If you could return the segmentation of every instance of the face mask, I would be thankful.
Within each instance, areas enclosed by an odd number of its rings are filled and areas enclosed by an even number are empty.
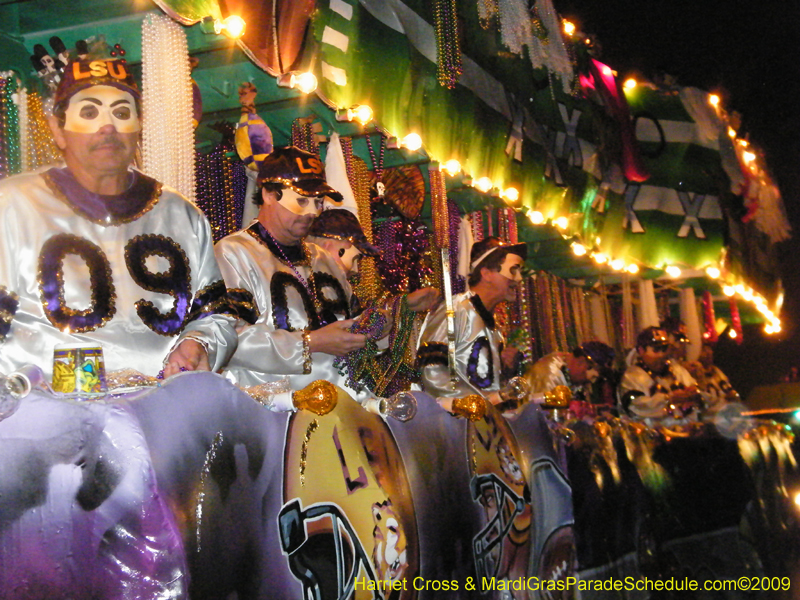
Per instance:
[[[323,207],[324,198],[316,197],[302,196],[288,187],[281,191],[283,195],[279,201],[282,206],[298,216],[310,215],[315,216],[319,216]]]
[[[340,259],[346,271],[350,272],[353,268],[354,263],[356,259],[361,253],[353,244],[349,248],[340,250]]]
[[[519,283],[522,281],[521,266],[523,262],[522,258],[520,256],[513,254],[507,254],[501,266],[500,274],[509,279]]]
[[[118,133],[135,133],[141,131],[141,125],[133,96],[128,92],[109,86],[93,86],[80,91],[71,97],[65,115],[65,130],[77,133],[94,134],[106,125],[113,125]]]

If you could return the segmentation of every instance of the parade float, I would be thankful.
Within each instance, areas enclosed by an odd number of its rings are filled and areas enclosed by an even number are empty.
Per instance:
[[[528,243],[528,275],[516,306],[507,306],[499,321],[527,361],[598,338],[623,351],[632,348],[636,330],[679,313],[698,344],[726,327],[741,335],[741,320],[755,319],[777,329],[782,299],[774,248],[790,234],[777,189],[758,150],[737,134],[740,123],[711,93],[666,81],[626,83],[598,54],[593,38],[569,27],[550,2],[351,1],[250,3],[219,0],[165,0],[143,4],[82,0],[62,10],[37,1],[0,5],[0,177],[44,166],[59,158],[44,122],[47,88],[59,75],[59,55],[85,41],[125,57],[141,81],[145,119],[140,167],[196,202],[207,214],[217,240],[250,220],[255,164],[274,147],[292,144],[321,155],[333,186],[345,193],[381,258],[363,260],[356,291],[366,299],[411,291],[428,284],[463,290],[468,244],[490,234]],[[688,576],[702,581],[745,576],[789,577],[797,563],[796,516],[789,497],[797,485],[792,433],[778,424],[728,415],[715,423],[657,429],[610,413],[577,419],[557,403],[545,409],[531,402],[506,417],[487,406],[454,418],[423,393],[415,392],[416,416],[406,420],[373,414],[334,392],[327,408],[275,414],[215,374],[183,374],[163,384],[87,402],[58,398],[41,388],[8,405],[0,430],[4,458],[0,500],[1,588],[22,599],[72,586],[77,597],[123,581],[135,597],[150,598],[156,591],[199,598],[547,597],[576,595],[577,582],[569,589],[511,589],[512,581],[595,581]],[[244,33],[232,41],[233,23],[230,16],[243,18]],[[131,548],[127,534],[153,542]],[[635,588],[624,597],[647,597]]]

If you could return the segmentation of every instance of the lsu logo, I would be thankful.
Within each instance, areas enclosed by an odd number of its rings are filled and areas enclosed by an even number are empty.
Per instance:
[[[323,171],[323,166],[320,160],[314,157],[305,158],[303,157],[296,157],[296,163],[301,173],[322,175]]]
[[[114,60],[103,61],[103,60],[89,61],[91,62],[81,61],[73,62],[73,76],[76,81],[92,77],[102,77],[109,76],[115,79],[124,80],[128,77],[125,64],[120,61]]]

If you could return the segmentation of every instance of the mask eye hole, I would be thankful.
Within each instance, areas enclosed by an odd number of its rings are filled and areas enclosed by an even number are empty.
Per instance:
[[[338,252],[339,257],[343,257],[345,253],[345,249],[344,248],[340,248]]]
[[[97,107],[91,104],[87,104],[82,106],[79,112],[80,117],[83,119],[90,120],[94,119],[98,116],[99,112]]]

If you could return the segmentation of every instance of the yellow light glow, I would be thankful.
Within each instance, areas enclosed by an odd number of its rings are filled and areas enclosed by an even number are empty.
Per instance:
[[[752,291],[748,288],[746,288],[742,294],[741,294],[744,299],[749,302],[753,300],[753,295]]]
[[[771,313],[768,308],[765,304],[757,304],[756,307],[757,310],[766,316],[766,315]]]
[[[568,218],[564,216],[563,216],[556,218],[553,223],[558,228],[562,230],[566,230],[568,226],[569,222],[568,223]]]
[[[633,89],[637,86],[637,82],[635,78],[628,78],[624,83],[624,88],[627,90],[631,90]]]
[[[633,263],[627,265],[625,270],[629,273],[632,274],[637,274],[639,271],[639,266]]]
[[[737,338],[738,336],[738,335],[735,329],[731,328],[729,331],[729,337],[733,339]]]
[[[240,17],[235,15],[231,15],[219,23],[219,30],[217,30],[217,23],[215,23],[215,30],[218,35],[221,32],[232,39],[239,39],[244,33],[246,26],[245,21]]]
[[[800,492],[798,492],[795,496],[794,501],[796,505],[800,506]]]
[[[765,333],[770,335],[775,333],[775,332],[774,328],[770,325],[766,325],[764,328]]]
[[[447,161],[444,165],[444,169],[450,176],[454,176],[461,171],[461,165],[459,161],[455,159],[452,159]]]
[[[577,256],[582,256],[586,255],[587,251],[585,246],[577,242],[573,242],[571,245],[572,252]]]
[[[780,333],[781,331],[781,327],[779,323],[774,323],[773,322],[772,327],[775,333]]]
[[[751,163],[755,158],[755,154],[749,151],[745,151],[742,155],[744,162],[747,164]]]
[[[680,268],[674,265],[670,265],[665,268],[665,272],[671,277],[676,278],[680,277],[682,272]]]
[[[503,191],[502,195],[506,201],[513,203],[518,201],[519,197],[519,192],[515,187],[510,187]]]
[[[710,96],[709,94],[709,102],[712,106],[716,107],[718,106],[720,101],[720,97],[719,96],[715,94],[711,94]]]
[[[422,142],[421,137],[415,133],[411,133],[404,137],[402,141],[402,145],[406,148],[411,151],[415,151],[419,150],[422,146]]]
[[[728,133],[729,137],[734,138],[736,137],[736,131],[732,128],[729,127],[728,129]]]
[[[602,71],[603,75],[608,76],[612,76],[613,72],[611,68],[606,65],[604,65],[602,69]]]
[[[544,218],[543,214],[539,211],[532,211],[527,214],[532,224],[537,225],[544,223]]]
[[[564,32],[569,36],[573,35],[575,33],[576,27],[571,21],[564,19],[562,23]]]
[[[753,300],[756,305],[759,306],[766,306],[766,302],[764,298],[762,296],[756,295]]]
[[[300,74],[295,77],[294,82],[295,87],[302,93],[307,94],[314,92],[317,88],[318,82],[314,74],[310,72],[306,72]]]
[[[490,191],[493,186],[493,182],[487,177],[480,177],[475,183],[474,187],[480,191],[485,193]]]
[[[724,286],[722,291],[725,296],[732,297],[735,293],[735,288],[732,286],[728,285]]]
[[[734,286],[735,291],[739,294],[742,295],[744,294],[745,288],[742,284],[738,284]]]
[[[373,117],[373,112],[371,108],[367,105],[359,105],[353,109],[353,114],[356,119],[364,125],[372,121]]]
[[[708,266],[706,270],[706,273],[710,278],[715,279],[719,278],[721,274],[720,270],[716,267],[712,266]]]
[[[615,259],[611,261],[610,265],[612,269],[616,271],[620,271],[624,269],[625,267],[625,262],[621,259]]]
[[[607,255],[603,253],[594,253],[593,256],[594,261],[599,264],[603,264],[607,263],[609,259]]]

